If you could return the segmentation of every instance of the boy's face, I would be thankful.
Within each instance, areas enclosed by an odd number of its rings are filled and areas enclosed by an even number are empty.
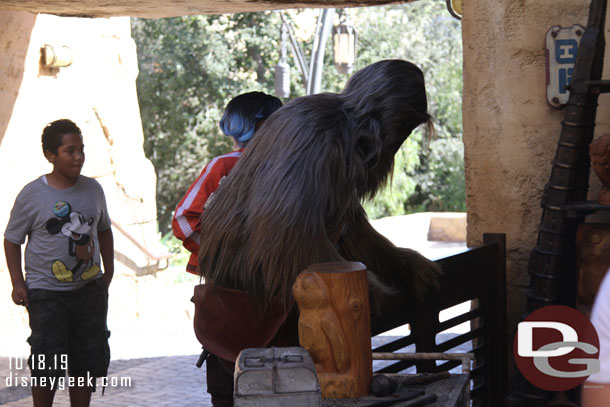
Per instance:
[[[80,174],[85,159],[84,146],[80,135],[72,133],[62,135],[62,143],[58,148],[56,154],[46,150],[45,155],[49,162],[53,164],[54,170],[52,170],[69,179],[77,179]]]

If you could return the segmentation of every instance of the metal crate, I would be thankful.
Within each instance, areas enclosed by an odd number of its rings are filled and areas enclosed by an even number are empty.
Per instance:
[[[320,388],[317,378],[315,367],[310,355],[304,348],[298,347],[275,348],[258,348],[244,349],[239,355],[237,359],[234,377],[234,407],[319,407],[321,402]]]

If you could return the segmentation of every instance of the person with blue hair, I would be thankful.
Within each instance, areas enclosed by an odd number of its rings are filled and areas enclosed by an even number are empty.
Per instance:
[[[183,246],[192,253],[186,268],[187,272],[198,275],[198,258],[200,235],[200,217],[204,210],[212,201],[212,196],[222,181],[236,164],[246,146],[266,119],[274,112],[282,106],[282,102],[276,97],[260,92],[248,92],[235,97],[227,105],[219,124],[220,128],[225,135],[231,137],[234,143],[234,151],[214,158],[204,167],[200,175],[190,187],[177,206],[172,221],[172,227],[174,235],[183,242]]]
[[[253,136],[255,131],[260,127],[264,121],[269,116],[282,105],[281,101],[277,98],[261,92],[251,92],[237,96],[229,102],[221,119],[219,125],[224,134],[233,138],[235,143],[239,148],[243,148]]]

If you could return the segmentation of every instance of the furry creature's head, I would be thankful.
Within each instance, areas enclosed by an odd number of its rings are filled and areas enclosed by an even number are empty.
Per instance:
[[[360,197],[372,198],[380,187],[384,185],[393,167],[394,155],[413,130],[421,124],[431,121],[427,109],[427,100],[423,74],[419,68],[410,62],[399,60],[385,60],[370,65],[354,74],[350,79],[341,95],[344,110],[349,118],[350,135],[356,151],[361,156],[366,179],[363,184],[357,185]]]

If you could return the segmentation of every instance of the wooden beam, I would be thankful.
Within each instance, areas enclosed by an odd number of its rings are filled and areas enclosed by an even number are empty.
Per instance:
[[[83,17],[102,17],[125,16],[152,18],[161,18],[188,15],[251,12],[279,9],[300,8],[352,7],[375,6],[396,3],[405,3],[413,0],[400,1],[392,0],[303,0],[299,1],[281,0],[262,1],[240,0],[184,0],[180,1],[168,0],[120,0],[109,2],[100,2],[96,0],[81,0],[77,2],[70,0],[1,0],[0,5],[0,10],[25,11],[35,13],[53,14],[62,16]]]

